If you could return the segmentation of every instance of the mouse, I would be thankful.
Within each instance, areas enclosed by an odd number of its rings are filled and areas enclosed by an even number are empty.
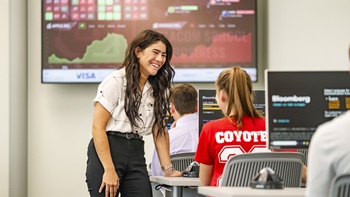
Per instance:
[[[181,176],[186,177],[199,177],[199,163],[195,161],[193,161],[185,170],[184,172],[183,170],[183,175]]]

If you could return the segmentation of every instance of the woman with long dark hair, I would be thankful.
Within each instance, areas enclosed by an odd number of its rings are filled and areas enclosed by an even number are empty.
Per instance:
[[[101,82],[94,100],[94,113],[92,127],[92,138],[88,147],[88,158],[86,176],[86,180],[91,197],[114,197],[118,192],[123,196],[153,196],[144,156],[144,145],[143,136],[153,134],[155,146],[158,153],[164,176],[178,176],[182,174],[173,168],[170,160],[168,132],[164,120],[166,116],[169,104],[169,98],[171,94],[171,87],[174,71],[170,64],[172,53],[172,46],[168,39],[160,33],[152,30],[145,30],[135,37],[127,49],[125,59],[120,69],[112,73]]]

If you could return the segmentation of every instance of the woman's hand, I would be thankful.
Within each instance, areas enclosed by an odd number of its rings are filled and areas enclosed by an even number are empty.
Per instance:
[[[307,180],[307,168],[304,164],[303,166],[302,175],[302,183],[306,184]]]
[[[184,174],[182,172],[175,170],[170,173],[163,175],[166,177],[180,177]]]
[[[112,170],[106,170],[103,175],[102,183],[99,190],[99,192],[100,194],[105,186],[105,197],[115,197],[118,189],[119,187],[119,178],[115,170],[114,169]]]

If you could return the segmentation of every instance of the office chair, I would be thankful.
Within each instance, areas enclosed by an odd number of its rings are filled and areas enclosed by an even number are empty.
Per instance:
[[[180,153],[171,155],[170,158],[174,168],[175,169],[182,172],[186,170],[186,169],[194,160],[194,158],[195,152],[187,152],[183,153]],[[189,188],[190,187],[184,187],[183,190],[183,196],[202,197],[202,195],[198,194],[197,187],[193,187]],[[169,191],[170,188],[167,189],[165,193],[166,193],[165,196],[173,196],[172,191]]]
[[[183,171],[194,161],[194,158],[195,152],[186,152],[184,153],[180,153],[171,155],[170,158],[173,165],[173,168],[177,170],[182,172]]]
[[[298,152],[303,154],[304,156],[303,162],[305,166],[306,165],[307,166],[308,153],[308,149],[299,149]]]
[[[252,178],[260,172],[260,170],[266,167],[270,167],[284,182],[284,187],[301,187],[303,163],[304,155],[300,153],[294,152],[263,152],[259,153],[247,153],[234,156],[229,159],[224,168],[222,181],[220,186],[248,187]]]
[[[343,174],[337,176],[333,179],[331,184],[329,197],[349,197],[350,195],[350,174]]]

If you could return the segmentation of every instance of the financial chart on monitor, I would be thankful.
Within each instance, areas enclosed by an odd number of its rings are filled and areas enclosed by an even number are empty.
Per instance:
[[[133,38],[140,32],[146,29],[152,29],[160,32],[168,37],[173,46],[173,55],[171,63],[176,72],[174,82],[206,82],[213,81],[222,69],[234,66],[242,66],[251,76],[253,81],[257,81],[256,46],[256,0],[185,0],[102,0],[42,0],[42,83],[93,83],[102,81],[108,74],[121,66],[125,56],[125,51]]]

